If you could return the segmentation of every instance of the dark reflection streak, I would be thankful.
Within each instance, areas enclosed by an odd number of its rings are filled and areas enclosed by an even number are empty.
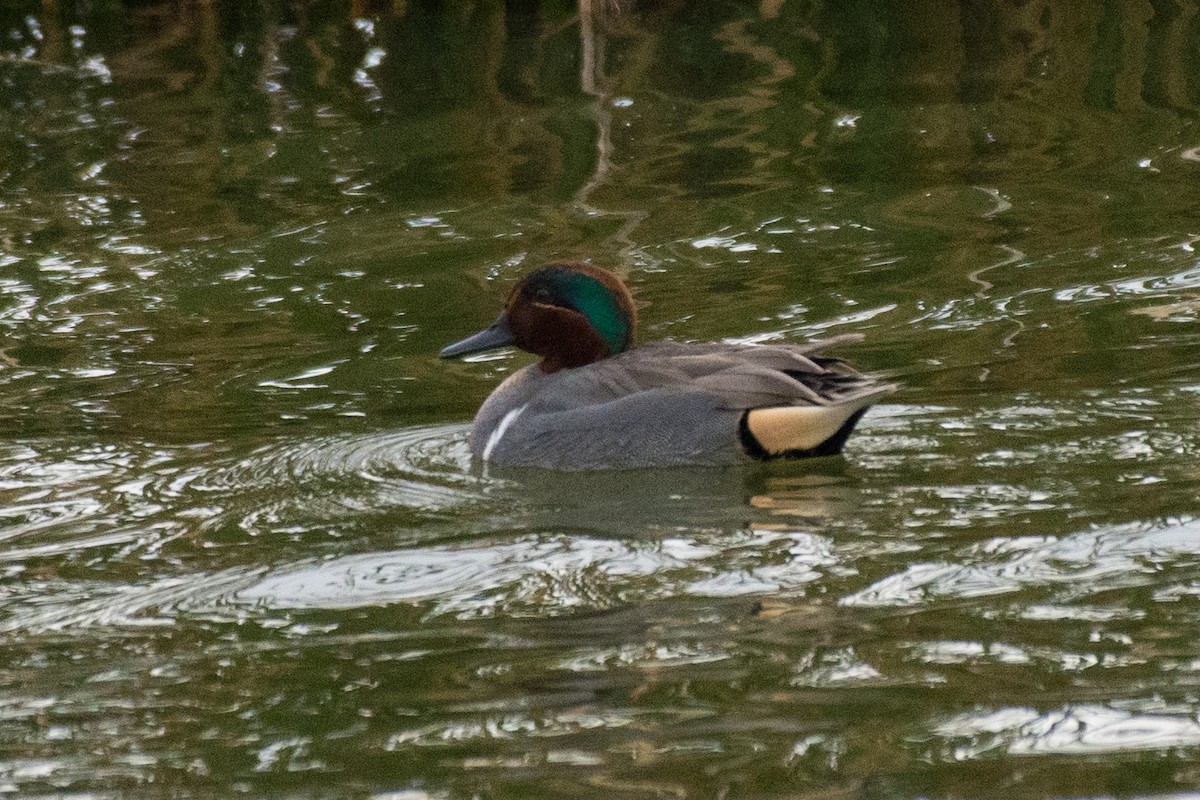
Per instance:
[[[1148,104],[1157,108],[1180,110],[1187,108],[1186,91],[1179,58],[1183,50],[1183,40],[1188,24],[1188,15],[1174,2],[1164,2],[1158,0],[1150,3],[1154,10],[1154,15],[1148,24],[1148,37],[1145,69],[1143,75],[1143,97]]]
[[[197,56],[200,62],[201,73],[198,88],[202,92],[211,96],[213,100],[210,105],[210,116],[208,123],[209,142],[205,146],[211,152],[220,152],[226,137],[227,125],[227,105],[219,100],[219,88],[222,76],[221,42],[218,17],[213,4],[201,4],[197,9],[198,20],[197,29]],[[214,177],[215,182],[220,183],[219,171]]]
[[[601,8],[593,5],[593,0],[580,0],[581,71],[580,78],[581,90],[594,98],[591,112],[596,124],[596,167],[592,175],[576,194],[573,200],[576,207],[584,213],[622,218],[626,221],[605,241],[620,244],[619,253],[626,258],[636,247],[631,238],[632,231],[648,216],[644,211],[608,211],[597,208],[590,203],[590,195],[608,180],[612,165],[612,143],[611,138],[612,116],[610,108],[611,96],[608,79],[605,73],[605,58],[606,38],[602,29],[597,23]]]
[[[1200,12],[1187,15],[1178,46],[1184,49],[1188,52],[1195,53],[1200,42]],[[1180,66],[1185,94],[1185,101],[1190,109],[1200,105],[1200,81],[1192,79],[1191,69],[1192,65],[1190,61],[1180,58]]]
[[[1115,0],[1106,0],[1099,20],[1094,42],[1091,73],[1083,92],[1084,105],[1106,110],[1114,110],[1116,102],[1115,82],[1121,70],[1122,59],[1121,38],[1122,28],[1119,5]]]
[[[776,96],[780,93],[779,85],[795,76],[796,68],[771,46],[758,40],[750,30],[751,19],[745,18],[725,24],[716,36],[727,52],[746,56],[765,67],[767,74],[747,87],[745,94],[730,98],[726,103],[731,110],[746,116],[748,120],[755,120],[761,115],[765,120],[768,110],[777,105]],[[760,124],[751,123],[731,140],[735,141],[754,157],[754,171],[766,171],[772,162],[786,156],[787,151],[764,144],[770,140],[768,126],[765,122]]]
[[[1148,5],[1142,8],[1142,14],[1125,20],[1122,30],[1125,35],[1122,48],[1124,69],[1117,77],[1118,81],[1116,91],[1117,109],[1122,110],[1145,109],[1144,90],[1144,77],[1147,65],[1148,47],[1148,26],[1153,17],[1153,11]],[[1129,6],[1121,10],[1126,13],[1137,11],[1137,6]]]
[[[66,61],[67,53],[65,44],[66,40],[62,26],[62,17],[58,8],[57,0],[42,0],[43,15],[40,21],[44,37],[40,50],[42,59],[48,64],[60,64]]]
[[[305,40],[305,47],[312,60],[313,66],[311,82],[315,87],[328,90],[333,88],[333,73],[337,62],[324,50],[320,32],[315,21],[306,20],[304,27],[310,31]]]

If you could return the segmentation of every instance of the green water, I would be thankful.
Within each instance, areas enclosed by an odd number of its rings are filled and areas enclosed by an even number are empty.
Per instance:
[[[0,8],[0,790],[24,798],[774,798],[1195,797],[1200,790],[1200,103],[1200,10],[1191,2],[655,2],[618,14],[563,2],[322,3],[11,0]],[[516,277],[544,260],[587,256],[622,272],[640,299],[641,338],[798,340],[851,331],[867,339],[844,353],[903,387],[866,417],[842,459],[726,470],[510,475],[472,469],[464,437],[472,412],[521,355],[446,364],[436,351],[491,320]]]

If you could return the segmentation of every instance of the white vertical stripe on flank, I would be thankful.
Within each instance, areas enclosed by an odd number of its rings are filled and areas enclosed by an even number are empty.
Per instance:
[[[508,412],[498,425],[489,438],[482,454],[482,459],[487,462],[495,448],[500,442],[509,427],[521,414],[526,409],[528,404]]]

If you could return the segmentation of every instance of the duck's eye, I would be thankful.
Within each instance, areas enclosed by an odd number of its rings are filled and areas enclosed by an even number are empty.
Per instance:
[[[552,295],[549,289],[545,287],[539,287],[534,290],[533,295],[535,299],[541,302],[548,303],[552,300]]]

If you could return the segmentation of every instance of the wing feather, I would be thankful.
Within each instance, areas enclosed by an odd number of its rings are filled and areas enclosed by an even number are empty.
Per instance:
[[[862,337],[848,335],[801,345],[743,345],[716,343],[696,344],[658,341],[588,366],[558,373],[561,378],[542,398],[549,408],[564,408],[609,401],[643,391],[658,390],[681,393],[700,391],[712,397],[718,408],[733,410],[785,405],[822,407],[853,402],[891,389],[839,359],[819,355],[825,348]]]

